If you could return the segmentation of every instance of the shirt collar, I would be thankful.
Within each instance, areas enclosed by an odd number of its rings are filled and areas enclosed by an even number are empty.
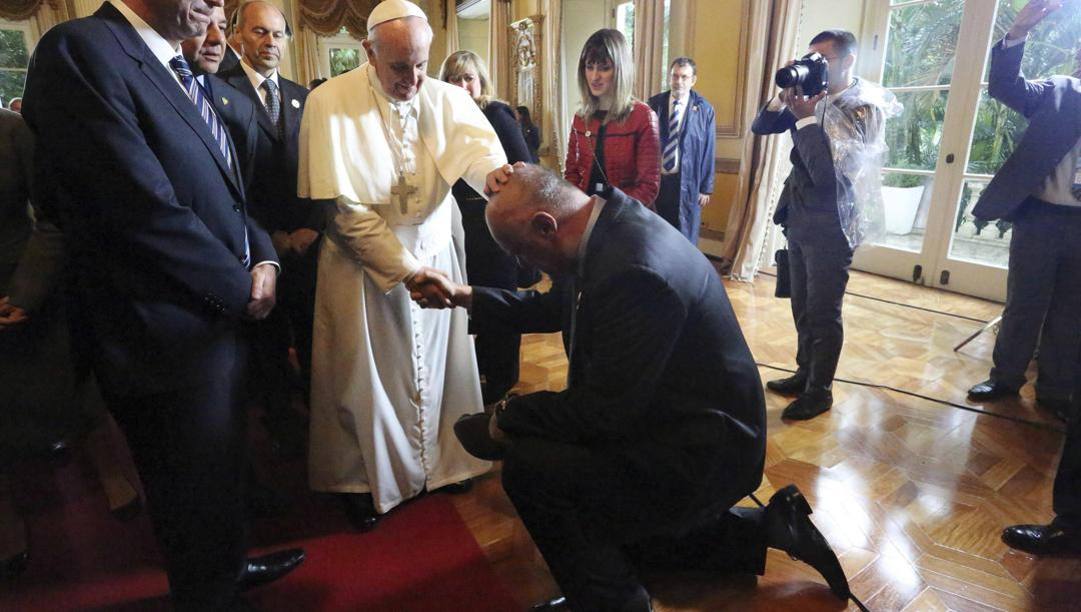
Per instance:
[[[276,70],[272,73],[270,77],[265,77],[259,73],[247,63],[245,59],[241,58],[240,63],[241,66],[255,90],[260,91],[263,82],[268,79],[272,80],[276,85],[280,85],[278,78],[278,71]]]
[[[592,196],[593,204],[593,208],[582,236],[578,249],[578,260],[577,273],[579,277],[584,275],[585,257],[589,241],[593,230],[606,203],[606,200],[597,195]]]
[[[173,74],[173,70],[170,65],[170,61],[181,53],[179,46],[174,47],[167,41],[128,6],[124,2],[116,0],[109,0],[112,5],[120,12],[136,31],[158,61]]]

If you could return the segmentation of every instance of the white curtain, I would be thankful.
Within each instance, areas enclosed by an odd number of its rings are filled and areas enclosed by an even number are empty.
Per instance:
[[[449,56],[460,49],[460,43],[458,25],[458,20],[455,0],[442,0],[444,7],[444,17],[446,25],[446,56]]]
[[[639,100],[644,100],[661,90],[660,75],[662,71],[663,53],[663,43],[665,34],[664,21],[664,0],[634,0],[634,41],[635,81],[634,94]]]
[[[753,281],[764,257],[771,254],[765,253],[768,233],[783,180],[790,170],[787,154],[791,144],[787,136],[757,136],[749,134],[744,138],[738,187],[725,233],[725,247],[723,259],[730,268],[730,277],[736,280]],[[743,124],[749,127],[757,112],[776,92],[773,77],[775,70],[795,54],[798,36],[800,0],[773,0],[753,4],[749,31],[751,35],[747,66]]]
[[[563,21],[562,0],[540,0],[538,11],[544,18],[542,30],[543,59],[542,64],[544,68],[542,77],[543,99],[543,116],[538,118],[542,121],[542,148],[547,147],[547,154],[553,156],[559,165],[564,164],[569,127],[566,123],[566,99],[562,94],[561,73],[561,53],[562,41],[561,37]]]
[[[298,29],[295,39],[297,64],[298,80],[302,85],[307,86],[312,80],[329,76],[321,74],[321,65],[319,55],[318,35],[309,28],[302,25]]]
[[[494,92],[496,97],[503,100],[510,100],[510,68],[509,35],[508,27],[510,23],[511,9],[510,0],[492,0],[489,23],[489,51],[488,66]]]

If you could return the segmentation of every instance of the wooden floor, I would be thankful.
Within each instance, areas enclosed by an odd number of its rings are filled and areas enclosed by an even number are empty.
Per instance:
[[[767,392],[769,429],[765,477],[757,496],[765,502],[775,489],[795,482],[810,500],[815,511],[812,518],[837,551],[855,593],[872,610],[1081,610],[1081,559],[1040,559],[1010,550],[998,539],[1003,526],[1020,522],[1047,522],[1051,517],[1051,486],[1062,437],[1057,422],[1033,404],[1030,385],[1020,399],[985,408],[1009,418],[975,412],[883,389],[838,382],[833,411],[808,422],[783,423],[779,417],[786,400]],[[838,378],[882,385],[978,409],[964,399],[967,387],[987,377],[994,337],[987,332],[956,354],[953,347],[1002,310],[1000,305],[858,273],[853,275],[845,305],[846,341]],[[766,574],[755,581],[752,577],[665,576],[648,584],[658,611],[771,610],[844,610],[812,569],[770,550]],[[459,510],[500,575],[525,607],[559,592],[493,474],[466,495],[455,498]],[[773,299],[774,279],[765,276],[753,284],[726,282],[730,296],[764,380],[788,374],[768,367],[793,368],[795,339],[787,300]],[[557,335],[529,336],[523,342],[522,391],[565,388],[566,361]]]

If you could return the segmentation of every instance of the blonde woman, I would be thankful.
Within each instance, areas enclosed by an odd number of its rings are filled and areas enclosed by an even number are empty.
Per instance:
[[[470,284],[514,290],[517,286],[518,270],[517,261],[501,249],[493,240],[485,220],[486,200],[460,179],[453,187],[453,194],[461,211],[464,230],[467,274]],[[484,62],[474,52],[463,50],[451,54],[444,62],[440,71],[440,79],[464,89],[479,106],[494,128],[505,151],[509,164],[521,161],[531,164],[532,158],[513,110],[506,104],[493,98],[491,84]],[[485,404],[492,403],[502,398],[518,381],[520,334],[479,334],[474,341]]]
[[[581,96],[581,107],[574,117],[570,134],[566,161],[565,178],[589,194],[601,193],[612,187],[616,187],[648,207],[653,208],[660,184],[659,133],[657,117],[647,105],[633,98],[634,66],[629,44],[621,33],[613,29],[603,29],[594,33],[585,43],[578,63],[578,83]]]

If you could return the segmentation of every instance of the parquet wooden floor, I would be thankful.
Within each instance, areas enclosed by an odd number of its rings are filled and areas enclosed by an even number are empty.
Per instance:
[[[1045,522],[1051,518],[1051,487],[1062,438],[1058,423],[1034,404],[1027,385],[1022,398],[986,408],[1018,420],[974,412],[895,392],[848,383],[837,383],[834,410],[811,421],[786,424],[779,419],[786,399],[767,393],[769,427],[766,476],[757,494],[764,502],[776,488],[795,482],[812,502],[814,521],[839,554],[855,594],[872,610],[1081,610],[1081,558],[1040,559],[1010,550],[998,539],[1003,526],[1020,522]],[[967,387],[987,376],[994,336],[987,332],[956,354],[952,347],[979,328],[980,322],[1000,314],[1001,305],[857,273],[850,284],[850,294],[845,304],[846,340],[838,378],[884,385],[978,409],[964,399]],[[670,576],[654,577],[647,581],[658,611],[771,610],[844,610],[812,569],[772,550],[763,577]],[[468,494],[456,498],[457,507],[502,578],[525,607],[558,592],[495,476],[490,474]],[[774,279],[762,276],[755,284],[727,282],[728,291],[756,360],[766,366],[793,367],[795,339],[787,300],[773,299]],[[525,337],[520,391],[564,388],[567,363],[557,335]],[[786,373],[761,366],[763,381]],[[908,306],[953,313],[938,314]]]

